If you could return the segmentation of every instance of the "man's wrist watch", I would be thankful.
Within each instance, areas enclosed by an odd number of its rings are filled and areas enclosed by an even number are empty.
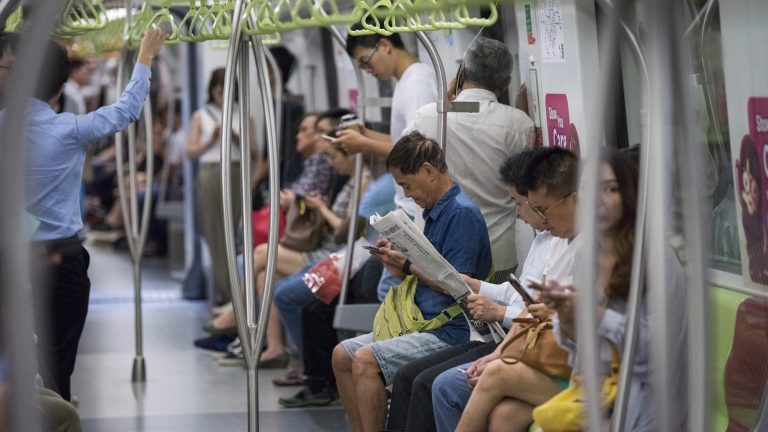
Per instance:
[[[411,265],[411,261],[407,259],[406,259],[404,263],[402,268],[402,272],[406,275],[410,275],[412,274],[410,270]]]

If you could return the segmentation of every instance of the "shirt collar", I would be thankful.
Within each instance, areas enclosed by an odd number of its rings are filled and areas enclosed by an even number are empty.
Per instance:
[[[457,195],[462,191],[456,182],[453,182],[451,187],[438,201],[431,209],[425,209],[423,213],[423,217],[425,220],[429,218],[437,220],[442,212]]]
[[[498,99],[494,93],[488,90],[479,88],[470,88],[468,89],[463,89],[457,96],[455,100],[458,101],[488,101],[497,102]]]

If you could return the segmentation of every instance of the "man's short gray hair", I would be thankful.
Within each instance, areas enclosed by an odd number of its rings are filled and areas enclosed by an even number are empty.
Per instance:
[[[511,75],[513,64],[513,60],[511,54],[506,46],[501,42],[491,39],[483,37],[479,37],[469,47],[463,61],[464,65],[464,79],[489,90],[495,90],[502,86]]]

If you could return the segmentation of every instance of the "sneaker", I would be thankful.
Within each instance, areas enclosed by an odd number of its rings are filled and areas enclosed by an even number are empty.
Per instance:
[[[216,353],[220,353],[223,355],[227,353],[227,348],[229,344],[233,342],[237,337],[233,335],[214,335],[207,337],[198,339],[194,341],[194,346]]]
[[[312,392],[306,387],[292,397],[286,398],[279,398],[278,403],[282,406],[288,408],[297,408],[313,406],[326,406],[339,399],[338,392],[326,388],[316,393]]]
[[[239,337],[236,337],[226,348],[227,353],[224,356],[217,359],[217,363],[221,366],[245,366],[244,354],[242,346]]]
[[[245,362],[244,357],[241,352],[240,356],[228,352],[228,353],[223,356],[218,358],[217,362],[219,366],[245,366]]]

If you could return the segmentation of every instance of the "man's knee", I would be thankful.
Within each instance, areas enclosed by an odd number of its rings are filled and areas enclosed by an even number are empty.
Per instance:
[[[353,362],[352,358],[344,347],[342,343],[338,343],[335,347],[332,354],[332,366],[335,374],[344,373],[348,373],[351,371]]]
[[[434,404],[438,401],[448,401],[451,395],[457,394],[457,387],[461,384],[462,380],[466,381],[466,378],[455,368],[447,371],[439,375],[433,382],[431,391]]]
[[[380,369],[378,362],[375,357],[372,348],[368,347],[364,347],[356,351],[352,363],[352,370],[353,376],[358,377],[376,375],[379,373]]]
[[[412,384],[412,394],[414,395],[418,394],[430,398],[433,384],[435,379],[434,375],[430,374],[425,372],[418,375],[413,379]]]

